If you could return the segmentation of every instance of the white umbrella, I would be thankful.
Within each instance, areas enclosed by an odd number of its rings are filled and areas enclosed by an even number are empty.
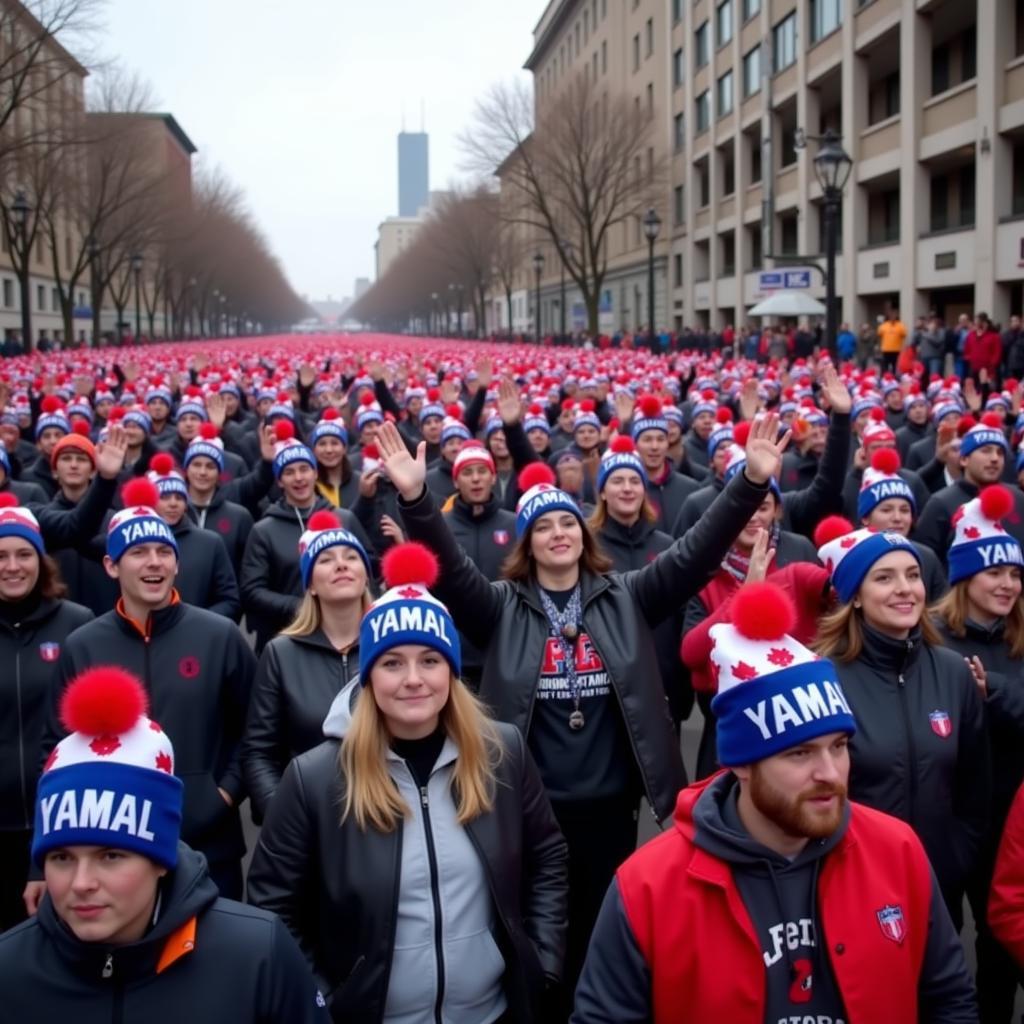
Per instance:
[[[748,314],[752,316],[776,316],[789,317],[826,315],[826,306],[805,292],[781,290],[774,293],[753,307]]]

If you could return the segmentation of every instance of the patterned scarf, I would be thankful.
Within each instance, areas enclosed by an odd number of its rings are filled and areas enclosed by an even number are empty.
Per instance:
[[[749,571],[750,563],[750,555],[742,552],[734,543],[721,563],[722,568],[741,584],[745,582]],[[772,523],[769,532],[769,539],[768,544],[769,550],[774,551],[778,545],[780,530],[779,524],[777,520]]]

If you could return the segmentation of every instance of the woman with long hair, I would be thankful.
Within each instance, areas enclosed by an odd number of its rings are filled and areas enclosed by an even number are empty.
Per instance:
[[[359,631],[360,676],[338,695],[323,726],[327,741],[291,761],[266,817],[247,882],[250,902],[279,914],[309,958],[335,1020],[412,1021],[442,1019],[468,1024],[544,1021],[544,995],[560,978],[564,950],[567,877],[565,844],[522,736],[514,727],[491,721],[459,678],[461,660],[458,634],[447,610],[428,590],[437,579],[437,559],[417,544],[396,546],[383,558],[387,591],[366,613]]]
[[[343,528],[334,511],[322,510],[312,513],[300,540],[298,553],[304,592],[296,617],[261,653],[252,691],[243,750],[243,765],[255,821],[260,822],[290,760],[323,741],[322,724],[336,695],[356,676],[359,654],[359,625],[370,602],[371,569],[368,556],[359,539]]]
[[[0,494],[0,658],[4,667],[5,684],[0,687],[0,933],[22,921],[27,913],[22,898],[29,872],[34,800],[43,732],[51,689],[56,684],[61,647],[68,635],[93,617],[88,609],[65,599],[65,589],[55,562],[47,555],[36,517],[29,509],[19,506],[13,493]]]
[[[349,443],[348,432],[336,408],[330,407],[325,410],[310,435],[310,446],[316,458],[317,466],[316,492],[337,508],[351,508],[359,493],[360,474],[353,469],[348,453]]]
[[[770,415],[751,428],[746,464],[697,526],[639,571],[617,574],[573,499],[553,484],[551,469],[537,462],[522,471],[516,525],[517,541],[503,568],[504,579],[492,583],[463,555],[426,487],[425,451],[412,458],[393,425],[384,424],[377,439],[382,460],[401,497],[400,509],[406,533],[437,551],[443,568],[438,593],[452,609],[455,623],[485,655],[480,695],[498,719],[512,723],[525,734],[569,847],[571,880],[566,978],[568,993],[573,990],[597,912],[616,868],[636,847],[638,803],[645,794],[658,821],[669,819],[686,774],[662,687],[652,630],[696,593],[725,556],[729,545],[761,502],[789,437],[778,438],[778,418]]]
[[[850,797],[909,822],[925,846],[955,924],[962,923],[962,902],[967,879],[976,864],[987,823],[991,788],[988,739],[982,703],[972,670],[963,658],[942,646],[942,639],[926,612],[925,588],[917,549],[901,534],[853,528],[843,517],[828,517],[815,533],[819,557],[830,573],[837,605],[820,619],[815,651],[836,663],[842,685],[859,727],[851,742]]]
[[[948,555],[951,588],[931,612],[946,645],[966,660],[971,667],[984,702],[993,762],[992,813],[977,865],[967,889],[977,929],[976,951],[978,967],[976,981],[982,1021],[1007,1021],[1012,1019],[1018,969],[988,928],[987,905],[999,843],[1016,792],[1024,780],[1024,602],[1021,597],[1024,556],[1020,544],[1006,533],[1001,520],[1012,512],[1014,501],[1004,486],[992,485],[962,507]]]

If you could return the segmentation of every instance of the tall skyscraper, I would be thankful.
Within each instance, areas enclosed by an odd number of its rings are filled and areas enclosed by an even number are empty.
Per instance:
[[[412,133],[402,131],[398,136],[399,182],[399,205],[398,216],[403,217],[414,217],[422,207],[427,205],[429,198],[429,169],[428,136],[426,132]]]

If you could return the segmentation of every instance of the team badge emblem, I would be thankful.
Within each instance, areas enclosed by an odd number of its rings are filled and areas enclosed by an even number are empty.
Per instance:
[[[945,739],[951,736],[953,729],[951,719],[947,712],[939,710],[935,710],[929,714],[929,720],[932,731],[941,738]]]
[[[906,925],[901,905],[887,905],[875,912],[881,931],[885,937],[898,944],[902,944],[906,936]]]
[[[42,659],[46,662],[54,662],[59,658],[61,649],[59,643],[53,642],[46,642],[39,645],[39,652]]]
[[[493,533],[493,538],[495,543],[500,546],[504,546],[508,544],[510,537],[508,531],[504,530],[495,530]]]

